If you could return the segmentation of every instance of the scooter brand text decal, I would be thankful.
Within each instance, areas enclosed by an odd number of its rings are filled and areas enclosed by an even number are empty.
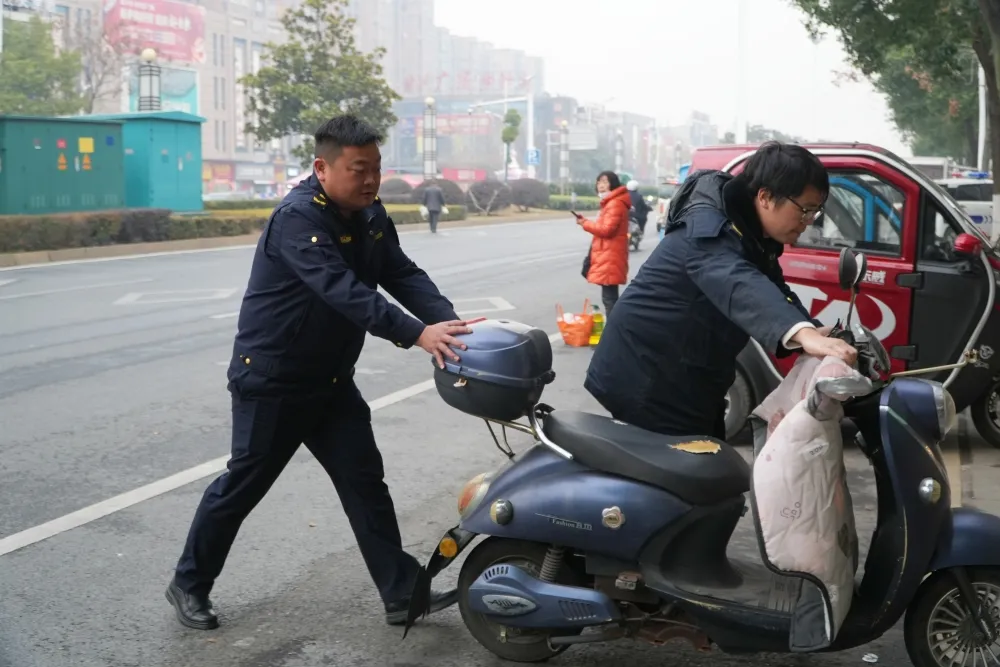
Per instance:
[[[557,526],[579,530],[590,531],[593,529],[592,524],[558,517],[551,515],[536,513],[536,516],[548,519],[550,523]]]

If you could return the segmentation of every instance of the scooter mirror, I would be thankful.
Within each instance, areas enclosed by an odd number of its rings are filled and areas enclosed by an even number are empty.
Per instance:
[[[978,257],[982,249],[982,243],[974,236],[967,233],[962,233],[957,236],[954,241],[953,248],[955,254],[961,257],[972,259]]]
[[[866,273],[867,261],[863,253],[856,253],[848,248],[843,248],[840,254],[838,272],[839,283],[841,288],[845,290],[851,290],[857,287],[863,279]]]

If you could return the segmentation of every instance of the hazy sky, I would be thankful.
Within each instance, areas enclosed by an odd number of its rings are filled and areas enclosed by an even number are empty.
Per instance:
[[[709,113],[722,132],[734,129],[737,104],[737,0],[436,0],[436,23],[456,34],[476,37],[500,47],[521,49],[546,59],[546,86],[550,92],[570,95],[592,102],[610,100],[608,107],[653,115],[664,122],[680,122],[692,109]],[[786,0],[746,0],[746,65],[746,117],[749,122],[812,138],[876,143],[906,156],[912,155],[889,120],[885,101],[867,82],[835,84],[836,72],[848,72],[841,46],[833,34],[816,45],[810,41],[799,12]]]

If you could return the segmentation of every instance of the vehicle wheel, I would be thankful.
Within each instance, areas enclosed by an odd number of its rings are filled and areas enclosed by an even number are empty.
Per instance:
[[[459,578],[458,587],[460,611],[463,621],[471,634],[483,647],[504,660],[525,663],[543,662],[565,651],[569,645],[551,647],[548,642],[549,637],[560,635],[579,634],[581,629],[535,629],[517,628],[500,625],[484,615],[470,609],[468,592],[470,587],[483,572],[494,565],[504,563],[519,566],[533,576],[539,576],[548,546],[539,543],[491,537],[476,547],[464,563]],[[559,584],[581,585],[581,578],[564,562],[556,579]]]
[[[996,382],[988,388],[984,394],[970,405],[970,413],[974,424],[979,434],[993,447],[1000,448],[1000,382]]]
[[[751,411],[753,403],[752,393],[749,384],[741,371],[737,369],[735,380],[726,395],[726,403],[725,424],[727,441],[734,439],[745,427]]]
[[[989,636],[976,626],[969,611],[962,602],[953,576],[946,571],[935,573],[922,584],[907,611],[904,626],[905,645],[914,667],[950,667],[978,663],[981,657],[983,664],[994,664],[1000,656],[1000,569],[968,570],[972,586],[983,603],[989,632]]]

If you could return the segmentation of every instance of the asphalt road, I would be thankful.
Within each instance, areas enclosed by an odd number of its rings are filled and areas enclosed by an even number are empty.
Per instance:
[[[0,271],[0,667],[242,666],[279,667],[379,665],[401,667],[499,665],[471,639],[454,609],[426,620],[402,643],[400,630],[384,626],[378,600],[329,480],[304,447],[242,529],[213,595],[224,626],[211,633],[183,629],[162,596],[201,493],[224,461],[229,448],[229,403],[224,373],[253,250],[235,249]],[[404,352],[379,339],[370,339],[358,367],[358,385],[378,410],[372,415],[406,544],[423,560],[443,530],[454,523],[456,494],[466,479],[503,463],[482,423],[449,409],[425,383],[432,376],[428,355],[417,349]],[[578,271],[589,239],[568,219],[403,234],[404,247],[466,315],[504,316],[555,331],[554,304],[576,310],[586,296],[599,303],[599,289],[585,284]],[[683,644],[657,648],[630,643],[576,647],[550,664],[588,666],[627,660],[634,667],[661,665],[856,665],[870,652],[883,664],[909,665],[897,630],[871,645],[836,656],[799,657],[699,655]],[[559,408],[599,409],[581,387],[590,351],[554,344],[557,380],[544,399]],[[848,457],[859,531],[866,546],[874,515],[873,487],[866,463],[853,451]],[[741,524],[733,553],[755,554],[748,526]],[[649,239],[632,260],[637,266],[654,243]],[[441,576],[453,582],[457,566]],[[11,550],[18,539],[34,543]]]

